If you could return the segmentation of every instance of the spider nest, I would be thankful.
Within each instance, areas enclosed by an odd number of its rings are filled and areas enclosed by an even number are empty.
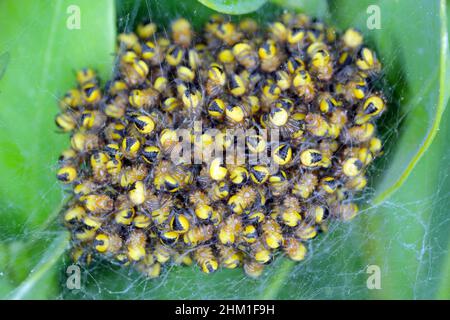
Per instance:
[[[365,173],[376,156],[382,155],[382,142],[376,135],[375,121],[386,109],[384,96],[373,88],[381,67],[374,52],[364,45],[362,34],[353,28],[341,33],[303,14],[284,13],[279,20],[264,26],[251,19],[244,19],[238,25],[222,15],[212,16],[202,32],[195,34],[187,20],[181,18],[172,22],[170,38],[157,32],[155,23],[141,23],[135,32],[118,35],[118,61],[113,78],[102,87],[93,70],[87,68],[77,72],[77,87],[67,92],[60,102],[61,111],[55,119],[62,131],[71,133],[71,148],[63,152],[59,161],[58,179],[69,186],[73,197],[63,215],[63,222],[72,233],[73,259],[89,264],[93,256],[102,256],[114,263],[134,266],[150,277],[157,277],[167,263],[197,264],[204,273],[212,273],[220,267],[229,268],[242,267],[249,276],[258,277],[279,250],[295,261],[303,260],[307,252],[305,243],[326,230],[329,219],[350,220],[358,213],[358,205],[352,201],[357,193],[363,191],[367,183]]]

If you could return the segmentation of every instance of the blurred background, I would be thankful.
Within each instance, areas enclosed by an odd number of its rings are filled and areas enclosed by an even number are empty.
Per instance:
[[[69,0],[51,1],[4,0],[0,2],[0,138],[0,298],[63,299],[67,298],[162,299],[397,299],[450,299],[450,209],[449,145],[450,129],[450,114],[445,110],[448,104],[450,71],[448,45],[449,8],[446,0],[352,1],[298,0],[156,1]],[[368,192],[362,199],[363,212],[350,223],[333,223],[329,232],[310,244],[308,258],[297,264],[280,257],[256,280],[247,278],[241,270],[223,270],[211,275],[202,274],[197,268],[171,267],[159,279],[148,280],[132,270],[118,268],[99,261],[81,270],[81,290],[69,290],[66,285],[66,268],[72,263],[67,254],[68,238],[57,217],[68,196],[55,179],[56,162],[60,152],[70,144],[68,136],[57,132],[54,122],[58,98],[74,84],[74,71],[85,66],[98,70],[103,81],[108,79],[113,67],[117,33],[132,29],[142,18],[149,18],[165,29],[173,18],[186,17],[198,30],[212,12],[232,13],[235,21],[249,15],[264,25],[285,10],[304,12],[342,30],[354,26],[361,31],[384,65],[382,83],[389,99],[389,111],[381,120],[386,156],[375,163]],[[366,283],[373,266],[381,271],[381,289],[370,289]],[[79,29],[70,18],[78,9],[80,14]],[[379,28],[374,28],[370,21],[378,13],[380,20]]]

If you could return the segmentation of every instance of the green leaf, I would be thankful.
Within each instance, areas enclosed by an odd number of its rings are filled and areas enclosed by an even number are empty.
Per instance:
[[[368,207],[366,214],[359,221],[355,235],[361,245],[357,247],[361,252],[367,264],[375,264],[381,267],[383,279],[382,289],[371,291],[369,297],[384,298],[433,298],[449,296],[447,275],[450,271],[448,262],[449,242],[448,229],[450,225],[448,214],[450,184],[447,167],[450,155],[448,148],[449,125],[450,113],[444,111],[448,103],[449,92],[448,88],[450,69],[448,61],[448,9],[445,1],[390,2],[386,1],[365,2],[336,1],[331,8],[334,18],[344,26],[358,25],[373,43],[385,63],[387,81],[392,87],[391,108],[396,108],[388,115],[394,120],[389,122],[385,135],[392,141],[385,161],[378,164],[379,179],[375,183],[375,207]],[[366,10],[369,4],[379,5],[382,19],[382,29],[370,31],[365,27],[367,17]],[[356,21],[350,21],[349,16],[357,17]]]
[[[232,14],[236,15],[239,14],[244,14],[252,12],[257,10],[268,1],[266,0],[197,0],[202,4],[212,9],[221,13]]]
[[[0,242],[0,296],[20,298],[54,298],[60,290],[58,273],[61,269],[57,264],[66,246],[67,240],[57,232],[49,231],[48,226],[53,225],[65,200],[65,192],[55,179],[56,163],[59,153],[69,145],[67,136],[57,132],[53,120],[58,110],[57,104],[58,98],[74,85],[74,71],[86,66],[97,69],[103,79],[109,78],[112,68],[115,43],[115,7],[110,0],[92,1],[85,0],[29,1],[23,2],[9,0],[0,2],[0,80],[0,223],[1,227]],[[80,14],[80,28],[70,29],[76,21],[77,8]],[[52,242],[50,252],[44,252]]]
[[[109,78],[112,66],[115,40],[115,13],[113,4],[109,0],[93,1],[84,0],[80,1],[59,0],[55,1],[29,1],[25,3],[9,0],[0,2],[0,76],[0,113],[0,172],[2,176],[0,187],[0,224],[2,228],[1,238],[30,231],[54,219],[64,201],[65,193],[55,179],[56,161],[60,152],[69,145],[68,136],[57,132],[54,125],[54,117],[58,111],[57,104],[58,98],[74,85],[74,71],[87,65],[98,70],[103,79]],[[80,29],[69,29],[67,25],[72,17],[71,5],[76,5],[80,11]]]
[[[133,31],[138,22],[149,18],[158,25],[160,31],[166,29],[170,24],[174,17],[189,17],[194,14],[196,19],[192,20],[194,27],[198,29],[209,19],[210,15],[214,13],[214,11],[205,6],[201,5],[197,0],[173,1],[163,1],[165,2],[149,0],[116,0],[117,13],[118,19],[118,28],[119,32],[128,31]]]

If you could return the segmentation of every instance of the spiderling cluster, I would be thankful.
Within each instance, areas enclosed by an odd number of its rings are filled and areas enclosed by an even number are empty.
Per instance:
[[[376,136],[375,121],[386,109],[384,96],[373,88],[381,67],[374,52],[363,44],[363,37],[356,29],[348,29],[343,34],[303,14],[284,13],[279,20],[262,28],[254,20],[247,18],[236,24],[224,16],[213,15],[201,33],[196,34],[185,19],[175,20],[171,26],[171,38],[158,33],[155,23],[141,23],[135,33],[123,33],[118,36],[118,61],[114,76],[102,89],[94,71],[86,68],[77,72],[77,87],[69,91],[60,101],[61,113],[56,116],[56,124],[65,132],[71,132],[71,148],[62,152],[57,179],[71,186],[73,196],[62,219],[71,232],[74,260],[89,263],[95,254],[122,265],[133,265],[150,277],[157,277],[167,262],[191,264],[195,261],[205,273],[211,273],[221,267],[232,268],[242,266],[249,276],[258,277],[279,250],[297,262],[305,258],[305,243],[327,229],[328,219],[350,220],[359,212],[353,196],[367,186],[365,172],[375,157],[382,154],[382,143]]]

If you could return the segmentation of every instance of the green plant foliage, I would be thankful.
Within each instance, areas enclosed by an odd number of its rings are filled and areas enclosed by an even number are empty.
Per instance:
[[[15,1],[1,1],[0,6],[0,69],[3,76],[0,81],[0,150],[0,170],[3,179],[0,185],[0,224],[2,228],[2,237],[26,232],[43,224],[49,219],[55,219],[65,194],[55,180],[55,164],[61,150],[68,147],[67,136],[57,132],[54,123],[54,117],[57,112],[57,100],[74,84],[74,71],[83,66],[90,66],[99,70],[102,78],[108,78],[113,60],[115,38],[114,7],[108,0],[92,2],[85,0],[76,2],[80,12],[80,29],[68,29],[67,24],[71,16],[70,6],[75,2],[69,1],[34,1],[23,3]]]
[[[450,298],[449,216],[450,190],[448,138],[450,134],[450,113],[444,111],[449,99],[448,24],[448,9],[444,0],[354,1],[275,0],[278,7],[268,3],[251,15],[263,23],[286,7],[320,17],[341,29],[354,26],[359,28],[379,55],[385,67],[381,85],[388,95],[390,110],[385,119],[383,133],[386,143],[386,158],[377,162],[373,175],[373,196],[364,198],[365,209],[360,216],[350,223],[335,223],[328,234],[311,243],[309,257],[299,265],[279,257],[258,280],[246,278],[241,270],[224,270],[211,275],[203,275],[197,268],[173,267],[156,280],[147,280],[137,273],[101,263],[82,273],[82,291],[70,291],[65,288],[65,268],[71,263],[67,258],[61,262],[60,257],[67,245],[67,234],[57,231],[53,222],[64,201],[64,193],[54,178],[55,162],[60,151],[68,144],[66,136],[55,132],[53,118],[56,112],[56,99],[74,83],[72,70],[88,65],[98,69],[106,79],[112,67],[116,19],[114,3],[110,1],[86,1],[28,2],[24,5],[11,0],[0,2],[0,167],[0,270],[7,270],[0,278],[0,296],[11,298],[86,298],[217,299],[224,298],[247,299],[270,298],[292,299],[347,298]],[[194,21],[194,26],[199,27],[213,11],[194,1],[135,1],[116,1],[118,30],[132,30],[135,23],[146,17],[167,27],[172,18],[182,16]],[[210,7],[223,12],[240,13],[253,11],[265,1],[205,1],[219,3],[228,7]],[[74,2],[81,8],[81,30],[66,29],[67,7]],[[381,268],[382,286],[381,290],[369,290],[366,285],[368,265],[377,265]],[[377,5],[381,15],[381,29],[369,30],[366,19],[373,14],[368,5]]]
[[[305,12],[314,17],[317,17],[322,19],[329,18],[328,1],[300,0],[272,0],[272,2],[286,9],[293,10],[299,12]]]
[[[450,74],[450,67],[448,61],[448,51],[446,7],[446,1],[375,1],[361,1],[355,2],[343,0],[333,1],[330,7],[334,20],[341,27],[355,26],[363,31],[375,46],[384,64],[386,79],[391,87],[391,119],[386,129],[386,138],[390,138],[393,148],[384,172],[377,181],[375,202],[380,203],[398,188],[405,180],[420,158],[431,144],[437,131],[450,94],[447,84]],[[380,22],[380,29],[369,30],[367,19],[374,14],[374,10],[379,10]]]
[[[219,12],[229,14],[244,14],[252,12],[258,9],[268,1],[266,0],[198,0],[199,2],[212,9]]]

